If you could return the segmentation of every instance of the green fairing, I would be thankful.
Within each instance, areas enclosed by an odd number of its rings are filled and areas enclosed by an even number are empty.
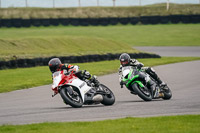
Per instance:
[[[123,78],[123,82],[125,82],[129,80],[133,70],[132,69],[129,73],[128,78],[127,79]]]
[[[137,83],[141,86],[139,87],[144,87],[144,86],[141,81],[136,81],[131,84]]]
[[[128,82],[126,85],[127,88],[133,81],[134,80],[140,76],[138,75],[136,75],[129,81]],[[135,82],[136,82],[136,81],[135,80]],[[138,80],[138,82],[139,82],[139,81]]]
[[[127,79],[123,78],[123,82],[125,82],[128,81],[128,83],[126,84],[126,87],[128,88],[131,83],[131,85],[135,83],[138,83],[141,87],[144,87],[144,86],[141,81],[134,81],[135,79],[139,77],[139,75],[135,75],[131,80],[129,80],[132,74],[133,70],[130,71]],[[129,80],[129,81],[128,80]],[[134,82],[133,82],[134,81]]]

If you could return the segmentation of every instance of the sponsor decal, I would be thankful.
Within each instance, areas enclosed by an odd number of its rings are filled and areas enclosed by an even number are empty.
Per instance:
[[[85,84],[85,82],[84,82],[78,87],[82,88]]]

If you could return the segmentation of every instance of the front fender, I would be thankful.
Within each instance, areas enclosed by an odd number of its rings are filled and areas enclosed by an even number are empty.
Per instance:
[[[131,83],[130,82],[126,84],[127,89],[129,86],[134,84],[135,83],[139,84],[141,86],[139,87],[144,87],[143,83],[140,81],[135,81]]]
[[[143,83],[140,81],[135,81],[131,84],[137,83],[141,86],[139,87],[144,87]]]

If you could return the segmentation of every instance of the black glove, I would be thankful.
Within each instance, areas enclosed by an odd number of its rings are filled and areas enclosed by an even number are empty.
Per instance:
[[[69,75],[71,73],[66,70],[65,69],[63,73],[65,74],[63,75]]]
[[[144,66],[142,64],[138,64],[137,67],[139,69],[140,69]]]
[[[84,70],[83,73],[84,77],[87,79],[91,78],[91,75],[88,71]]]

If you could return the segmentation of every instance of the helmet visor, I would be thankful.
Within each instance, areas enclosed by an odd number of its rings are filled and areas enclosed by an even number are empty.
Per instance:
[[[51,72],[53,73],[57,71],[58,67],[54,65],[50,65],[49,67]]]
[[[130,63],[127,61],[120,61],[121,65],[124,66],[128,65]]]

